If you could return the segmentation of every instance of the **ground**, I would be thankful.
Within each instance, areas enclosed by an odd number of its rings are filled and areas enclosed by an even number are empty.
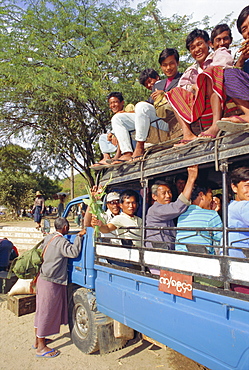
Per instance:
[[[39,358],[35,357],[35,350],[31,348],[34,340],[34,331],[33,327],[34,317],[34,313],[18,317],[13,313],[7,309],[7,295],[0,294],[0,348],[1,358],[0,369],[17,370],[21,369],[28,370],[46,370],[52,368],[56,370],[72,369],[77,370],[115,370],[119,369],[126,370],[136,369],[141,370],[152,369],[183,370],[204,370],[204,367],[169,348],[165,349],[160,348],[146,341],[129,341],[127,346],[122,350],[102,356],[98,354],[87,355],[78,350],[71,340],[68,326],[62,326],[60,334],[50,337],[54,339],[52,346],[61,352],[59,356],[51,359]],[[1,225],[31,227],[35,226],[32,220],[20,220],[9,222],[1,222]],[[74,221],[70,222],[72,229],[74,226]]]
[[[32,349],[32,344],[34,339],[33,330],[34,313],[18,317],[13,313],[7,309],[6,295],[0,295],[0,346],[1,360],[0,369],[17,370],[21,369],[30,370],[46,370],[50,368],[54,370],[70,369],[79,370],[100,370],[116,370],[120,368],[121,370],[139,369],[198,370],[204,370],[204,367],[172,350],[171,348],[162,349],[146,341],[130,341],[124,349],[102,356],[98,354],[87,355],[78,350],[71,341],[68,326],[62,326],[60,334],[50,337],[54,339],[53,346],[61,352],[59,356],[51,359],[40,358],[36,358],[34,349]]]

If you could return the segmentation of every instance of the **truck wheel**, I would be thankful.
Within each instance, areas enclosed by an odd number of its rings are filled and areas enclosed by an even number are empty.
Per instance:
[[[74,293],[69,305],[69,324],[71,335],[72,340],[75,345],[83,352],[87,354],[93,353],[99,349],[98,342],[96,315],[98,315],[95,304],[93,308],[90,307],[85,290],[83,289],[77,289]]]

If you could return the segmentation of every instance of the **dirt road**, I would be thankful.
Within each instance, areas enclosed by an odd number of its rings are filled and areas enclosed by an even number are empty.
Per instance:
[[[181,355],[169,348],[165,350],[149,343],[147,341],[141,342],[130,341],[126,347],[119,351],[102,356],[98,354],[86,355],[77,349],[71,341],[69,331],[67,326],[61,327],[61,334],[51,337],[54,339],[53,346],[61,352],[59,356],[51,359],[40,358],[36,358],[34,349],[32,349],[32,344],[34,339],[33,330],[34,313],[19,317],[15,316],[12,312],[7,309],[6,295],[0,295],[0,361],[0,369],[17,370],[21,369],[26,370],[46,370],[52,368],[55,370],[73,369],[74,370],[100,370],[112,370],[123,369],[121,370],[141,369],[198,370],[202,370],[205,368]]]

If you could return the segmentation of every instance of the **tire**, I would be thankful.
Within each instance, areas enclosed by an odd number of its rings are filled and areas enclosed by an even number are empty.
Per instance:
[[[123,338],[114,338],[113,319],[96,310],[96,298],[92,292],[84,288],[75,289],[71,294],[71,299],[69,299],[69,326],[72,340],[79,350],[87,354],[89,354],[100,350],[100,354],[106,354],[123,348],[126,344],[127,340]]]
[[[97,328],[96,316],[98,315],[96,308],[95,301],[90,305],[93,307],[90,307],[87,295],[87,291],[83,288],[82,288],[75,291],[69,304],[69,326],[71,334],[71,338],[74,344],[84,353],[89,354],[95,352],[99,349],[98,343]]]

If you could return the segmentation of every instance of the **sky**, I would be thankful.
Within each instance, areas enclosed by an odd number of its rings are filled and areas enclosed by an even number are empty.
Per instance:
[[[248,0],[193,0],[159,0],[158,7],[163,15],[170,18],[173,14],[177,14],[181,16],[186,15],[193,15],[192,21],[200,21],[207,15],[211,17],[211,24],[214,25],[219,24],[226,15],[233,13],[231,19],[237,18],[243,8],[249,5]],[[238,33],[236,25],[232,30],[234,41],[240,40],[242,36]],[[136,4],[144,2],[140,0],[131,0],[130,3],[132,7]]]

